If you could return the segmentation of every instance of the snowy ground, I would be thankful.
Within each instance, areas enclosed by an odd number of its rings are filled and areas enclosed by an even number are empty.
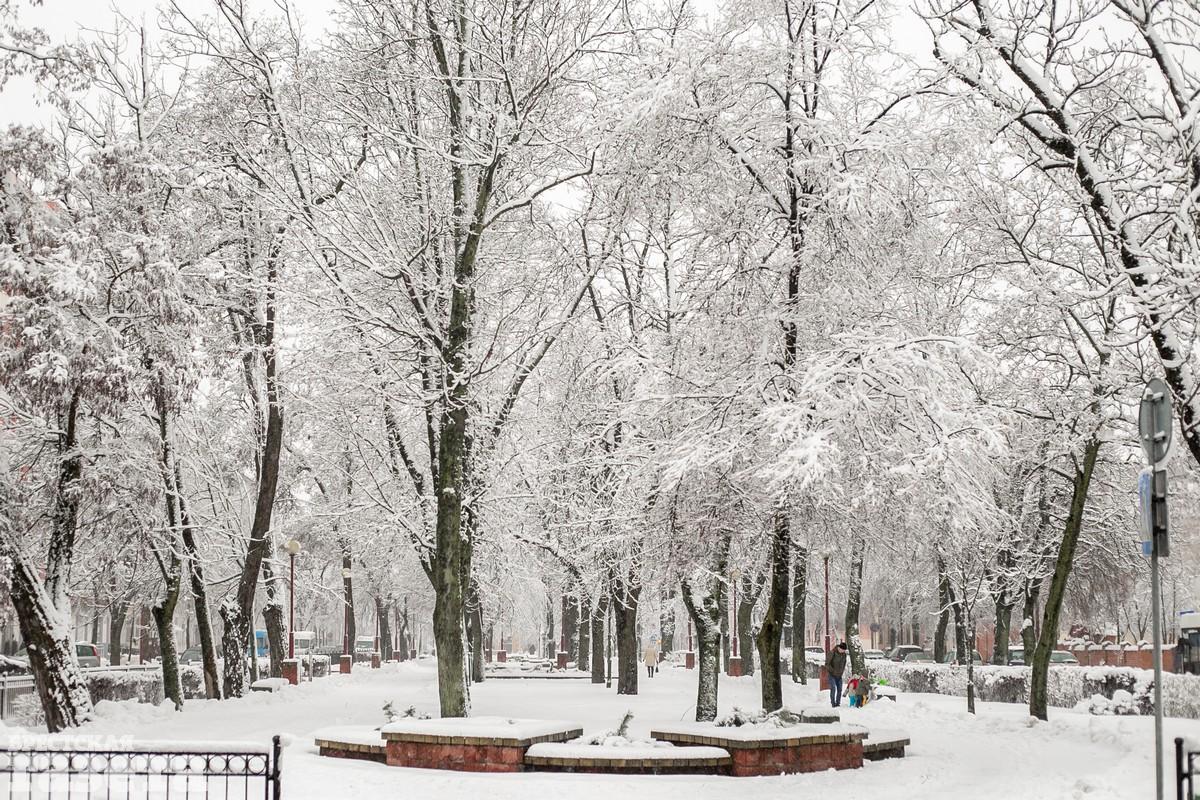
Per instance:
[[[977,716],[966,715],[964,698],[935,695],[904,695],[897,704],[882,700],[860,711],[843,708],[843,719],[882,729],[906,731],[913,742],[905,759],[866,764],[863,770],[779,777],[608,776],[545,774],[487,775],[393,768],[376,764],[318,757],[311,732],[332,725],[384,723],[383,705],[391,700],[400,711],[410,706],[437,715],[436,672],[428,660],[329,677],[272,695],[260,694],[228,702],[190,701],[183,713],[135,703],[101,703],[97,720],[80,731],[100,738],[131,735],[143,739],[268,741],[273,733],[285,734],[284,791],[289,800],[394,797],[436,798],[442,800],[569,797],[573,800],[609,800],[646,794],[695,800],[762,800],[852,792],[853,797],[877,797],[892,800],[957,798],[1120,799],[1153,796],[1153,727],[1151,718],[1099,717],[1053,708],[1049,723],[1033,723],[1019,705],[981,704]],[[475,714],[560,719],[581,722],[587,735],[614,728],[627,708],[635,713],[631,733],[643,737],[654,724],[692,719],[696,673],[667,668],[653,680],[642,676],[639,695],[628,698],[584,680],[497,680],[472,688]],[[722,714],[736,705],[749,709],[758,706],[757,678],[723,679],[720,686]],[[814,683],[807,687],[785,685],[788,707],[796,709],[822,702]],[[1200,720],[1167,720],[1168,743],[1178,734],[1200,739]]]

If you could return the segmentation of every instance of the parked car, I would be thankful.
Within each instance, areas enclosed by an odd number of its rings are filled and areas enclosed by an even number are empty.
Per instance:
[[[186,648],[179,656],[179,663],[184,664],[198,664],[202,662],[202,651],[200,646]]]
[[[28,662],[14,657],[0,655],[0,675],[6,676],[28,674],[29,670]]]
[[[914,652],[924,652],[922,647],[914,645],[901,645],[896,647],[888,654],[888,658],[892,661],[897,662],[904,661],[907,654]]]
[[[905,663],[936,663],[931,654],[919,649],[914,651],[912,650],[904,654],[902,661]]]
[[[887,660],[885,653],[881,650],[864,650],[863,655],[864,659],[870,661],[876,661]]]
[[[1056,650],[1051,652],[1050,659],[1050,664],[1069,665],[1079,665],[1079,662],[1073,654],[1067,651]]]
[[[1024,647],[1011,647],[1008,652],[1008,664],[1012,666],[1021,666],[1025,665],[1024,651]]]
[[[101,654],[97,645],[90,643],[76,642],[75,647],[77,664],[81,667],[101,667]],[[23,663],[28,666],[29,660],[27,648],[21,648],[12,658]]]
[[[943,658],[941,663],[954,663],[956,660],[957,654],[956,650],[949,650]],[[973,650],[972,653],[973,663],[978,664],[983,664],[984,662],[980,654],[977,650]]]
[[[92,643],[75,643],[77,661],[81,667],[98,667],[102,665],[101,652],[98,646]]]

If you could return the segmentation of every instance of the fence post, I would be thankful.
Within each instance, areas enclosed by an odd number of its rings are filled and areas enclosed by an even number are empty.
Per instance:
[[[273,792],[272,796],[272,800],[280,800],[281,796],[281,755],[282,751],[280,735],[277,734],[272,737],[272,764],[270,776],[270,783]]]
[[[1174,742],[1175,746],[1176,780],[1177,788],[1176,792],[1177,800],[1184,800],[1184,793],[1185,775],[1184,764],[1183,741],[1182,737],[1177,737]],[[1191,800],[1191,798],[1186,799]]]

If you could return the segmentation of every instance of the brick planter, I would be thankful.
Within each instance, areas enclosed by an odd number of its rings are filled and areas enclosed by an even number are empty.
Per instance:
[[[350,674],[352,671],[353,663],[354,659],[352,655],[343,654],[340,658],[340,672],[343,674]]]
[[[568,723],[531,720],[511,720],[493,717],[425,720],[403,720],[385,725],[381,732],[386,742],[386,764],[396,766],[486,772],[516,772],[524,770],[526,750],[532,745],[541,742],[562,742],[582,735],[582,728]]]
[[[862,767],[864,730],[833,724],[802,724],[785,728],[762,728],[751,726],[725,728],[699,723],[651,731],[651,737],[678,745],[702,745],[720,747],[729,751],[732,761],[729,774],[737,777],[812,772],[834,769],[853,769]]]
[[[687,651],[685,654],[685,668],[690,670],[695,669],[696,663],[696,655],[694,651]]]
[[[300,664],[298,660],[294,659],[286,659],[281,662],[281,673],[283,678],[290,684],[295,685],[299,683],[300,669]]]
[[[741,677],[743,674],[742,659],[738,656],[731,656],[727,662],[727,673],[729,677]]]

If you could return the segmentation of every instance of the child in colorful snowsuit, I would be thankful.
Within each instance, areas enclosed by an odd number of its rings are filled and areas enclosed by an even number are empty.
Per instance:
[[[848,683],[849,707],[861,707],[865,706],[869,692],[869,683],[866,677],[858,674],[852,676]]]

